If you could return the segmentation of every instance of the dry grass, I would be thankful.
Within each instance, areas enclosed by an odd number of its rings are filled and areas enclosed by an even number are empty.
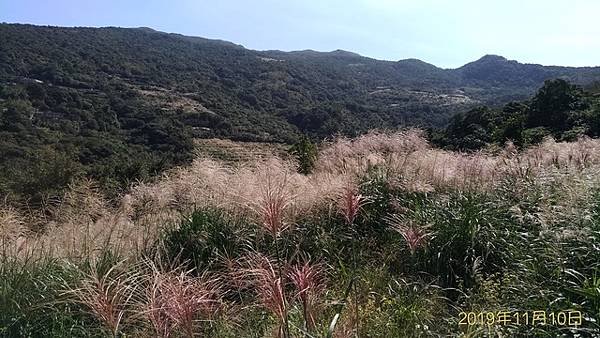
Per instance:
[[[179,331],[192,338],[199,325],[211,321],[222,305],[220,281],[205,274],[198,277],[193,276],[192,271],[174,269],[164,272],[151,264],[150,280],[146,292],[146,302],[142,305],[145,316],[152,325],[155,334],[160,337],[168,337],[175,332]]]
[[[103,325],[104,329],[114,337],[121,336],[125,326],[137,326],[140,335],[147,336],[167,337],[180,335],[192,337],[203,331],[203,326],[212,321],[223,306],[221,281],[205,273],[197,275],[191,270],[186,270],[181,267],[161,267],[144,258],[140,264],[129,264],[127,260],[106,266],[106,261],[99,260],[81,272],[82,276],[77,285],[70,285],[65,282],[65,295],[80,303]],[[144,328],[143,322],[150,324],[150,332]]]
[[[341,138],[323,146],[314,172],[309,175],[298,174],[294,163],[275,155],[233,165],[201,157],[188,166],[168,171],[153,183],[138,183],[117,201],[107,201],[92,180],[74,181],[62,199],[49,204],[43,212],[5,206],[0,209],[0,241],[3,257],[55,257],[77,262],[93,262],[108,250],[128,263],[143,261],[143,266],[118,264],[109,268],[80,271],[80,282],[65,292],[84,305],[112,336],[117,336],[130,324],[142,336],[193,336],[204,332],[224,307],[225,295],[245,300],[249,297],[277,321],[274,336],[289,336],[289,309],[301,308],[305,332],[317,332],[324,319],[318,317],[326,284],[324,267],[304,262],[289,267],[287,257],[281,258],[277,241],[281,233],[295,224],[301,216],[316,210],[328,210],[351,225],[370,196],[361,196],[359,181],[375,166],[384,169],[389,184],[398,189],[413,192],[442,192],[441,198],[448,196],[447,191],[467,191],[486,192],[496,188],[509,189],[510,215],[524,224],[540,225],[541,235],[553,242],[589,237],[594,209],[592,192],[600,188],[600,141],[584,138],[572,143],[559,143],[549,140],[519,153],[510,143],[500,151],[469,153],[444,151],[430,147],[419,131],[412,130],[393,134],[371,133],[353,140]],[[226,270],[221,279],[176,267],[160,267],[140,258],[159,242],[163,228],[180,225],[181,215],[202,207],[219,208],[229,215],[251,218],[273,237],[277,252],[274,258],[258,253],[243,253],[242,259],[222,257]],[[402,235],[411,254],[426,247],[433,237],[426,225],[400,216],[386,219]],[[356,284],[349,284],[355,287],[353,315],[341,317],[334,336],[355,336],[361,321]],[[352,267],[356,270],[356,257],[352,257]]]
[[[260,254],[250,254],[240,262],[242,267],[241,271],[249,287],[256,293],[260,306],[269,311],[279,321],[275,333],[275,337],[289,337],[288,316],[288,300],[284,289],[285,285],[280,266],[278,271],[277,263],[268,257]]]
[[[303,263],[292,266],[288,273],[288,277],[296,289],[295,298],[298,299],[302,307],[302,311],[304,320],[304,329],[309,332],[313,332],[316,327],[317,319],[322,302],[322,297],[326,289],[325,272],[323,266],[317,264],[313,264],[307,261]]]
[[[357,185],[349,185],[342,190],[338,198],[338,211],[342,214],[348,225],[352,225],[360,210],[368,201],[359,193],[359,189]]]
[[[196,156],[200,158],[209,158],[224,164],[231,166],[236,166],[243,162],[254,161],[258,159],[265,159],[273,157],[290,158],[286,150],[286,146],[281,144],[277,144],[253,142],[235,142],[230,140],[218,139],[198,139],[196,142]]]
[[[10,256],[18,255],[26,246],[29,230],[25,227],[25,222],[21,214],[14,208],[8,206],[0,209],[0,246],[4,255],[12,255]]]
[[[120,271],[122,264],[116,264],[106,271],[102,271],[97,269],[85,274],[81,281],[80,285],[76,288],[68,289],[66,293],[74,296],[77,300],[88,308],[91,314],[99,320],[113,337],[118,337],[121,330],[126,312],[131,311],[133,304],[132,299],[136,293],[139,279],[137,274]]]
[[[393,215],[386,219],[391,224],[392,229],[400,233],[404,239],[412,255],[414,255],[417,249],[426,247],[431,234],[428,230],[428,225],[420,226],[411,221],[406,221],[397,215]]]
[[[26,226],[33,216],[5,207],[0,211],[1,233],[5,252],[19,254],[36,252],[59,257],[78,257],[95,254],[108,245],[124,255],[135,254],[155,241],[162,227],[176,225],[182,212],[188,212],[199,207],[218,207],[234,215],[245,215],[256,218],[257,224],[264,224],[267,210],[279,222],[268,226],[281,229],[292,224],[298,216],[322,208],[339,209],[339,197],[348,192],[372,166],[382,166],[389,172],[390,182],[407,191],[489,190],[508,176],[541,186],[560,184],[565,195],[560,201],[565,212],[569,212],[569,204],[582,203],[583,191],[596,181],[595,175],[600,169],[600,141],[584,138],[572,143],[558,143],[550,140],[518,153],[510,143],[497,154],[481,152],[467,154],[440,150],[430,147],[420,131],[410,130],[391,134],[373,132],[354,139],[339,138],[322,147],[314,173],[307,175],[298,174],[294,163],[276,156],[228,165],[206,158],[198,158],[189,166],[168,171],[156,183],[139,183],[123,196],[117,207],[111,207],[92,182],[84,180],[73,184],[67,194],[51,211],[45,221],[43,232],[30,232]],[[515,191],[530,187],[515,185]]]

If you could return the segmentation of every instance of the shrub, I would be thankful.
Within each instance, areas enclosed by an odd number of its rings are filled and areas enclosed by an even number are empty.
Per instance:
[[[550,131],[543,127],[534,127],[536,128],[525,129],[522,134],[522,138],[525,145],[527,146],[536,144],[541,142],[543,139],[551,134]]]
[[[478,274],[488,275],[499,271],[504,264],[502,252],[507,249],[502,244],[501,235],[510,224],[506,216],[506,210],[498,209],[486,195],[474,193],[453,193],[444,200],[439,200],[429,205],[430,211],[420,215],[427,218],[419,220],[425,224],[431,222],[431,230],[433,234],[430,241],[428,251],[422,255],[421,268],[436,275],[445,287],[460,287],[468,289],[476,286],[476,279]]]
[[[178,228],[171,229],[166,232],[163,239],[164,246],[169,262],[178,261],[201,270],[218,267],[221,258],[238,256],[241,252],[244,236],[240,222],[225,215],[222,211],[215,209],[201,209],[193,211],[190,216],[184,219]]]
[[[0,263],[0,337],[89,337],[96,336],[101,333],[100,326],[91,316],[87,315],[82,306],[67,301],[63,295],[63,291],[68,283],[74,283],[78,277],[77,271],[59,261],[52,259],[44,259],[33,261],[20,261],[4,257]]]
[[[298,163],[298,171],[303,174],[310,174],[313,170],[316,164],[317,159],[318,155],[317,146],[306,136],[302,136],[298,142],[291,147],[290,152],[295,156]]]
[[[393,204],[394,194],[398,192],[390,185],[391,175],[386,167],[377,165],[368,168],[366,174],[361,178],[359,186],[361,194],[367,198],[367,203],[364,204],[363,211],[357,221],[357,226],[360,234],[364,236],[377,238],[384,234],[388,224],[382,219],[393,210]]]

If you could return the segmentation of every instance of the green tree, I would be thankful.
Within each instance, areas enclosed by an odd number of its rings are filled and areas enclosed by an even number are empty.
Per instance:
[[[510,140],[511,141],[518,145],[522,145],[523,141],[522,134],[527,116],[526,115],[527,105],[523,103],[513,102],[508,104],[494,117],[492,135],[493,141],[501,145]]]
[[[311,141],[307,136],[303,135],[299,141],[291,147],[291,153],[296,157],[299,166],[298,171],[303,174],[308,174],[312,172],[316,163],[318,152],[316,144]]]
[[[585,109],[587,105],[584,99],[582,90],[577,86],[573,85],[563,79],[547,80],[544,85],[533,98],[529,107],[527,125],[528,128],[543,127],[547,128],[556,134],[566,130],[571,129],[573,122],[571,118],[571,112]]]
[[[17,100],[10,100],[5,104],[0,106],[0,131],[18,132],[27,130],[31,128],[31,123],[30,114],[32,113],[33,109],[29,101]]]
[[[493,112],[489,107],[480,107],[471,110],[465,113],[455,115],[451,120],[446,130],[446,139],[452,149],[470,150],[478,149],[492,141],[490,132],[491,128],[491,119]]]

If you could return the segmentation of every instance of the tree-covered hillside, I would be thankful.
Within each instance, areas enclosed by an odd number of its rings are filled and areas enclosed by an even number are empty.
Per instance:
[[[596,85],[590,86],[588,90],[584,90],[580,87],[561,79],[547,81],[532,98],[526,101],[509,103],[501,108],[483,106],[455,115],[441,134],[434,135],[433,139],[439,144],[453,149],[464,150],[472,150],[481,148],[494,143],[501,146],[507,141],[511,141],[518,146],[526,146],[537,143],[549,136],[562,141],[572,141],[584,135],[596,138],[600,136],[600,96]]]
[[[505,103],[512,99],[525,99],[541,86],[544,80],[560,77],[584,85],[600,78],[600,68],[572,68],[525,65],[496,56],[488,56],[455,70],[444,70],[418,60],[411,59],[394,62],[375,60],[344,51],[325,53],[310,51],[291,52],[267,51],[252,51],[228,42],[157,32],[150,29],[92,28],[63,28],[5,24],[0,27],[0,80],[5,83],[40,80],[42,87],[53,86],[75,90],[79,96],[110,95],[110,88],[119,91],[130,90],[129,96],[139,98],[144,102],[154,101],[163,111],[174,112],[181,108],[176,117],[195,129],[202,136],[222,136],[234,138],[285,141],[297,138],[299,131],[323,137],[336,132],[355,133],[374,127],[395,127],[400,124],[443,125],[451,114],[478,103],[490,104]]]
[[[567,68],[524,65],[491,55],[456,70],[445,70],[418,60],[380,61],[343,51],[325,53],[312,51],[286,52],[249,50],[229,42],[159,32],[146,28],[64,28],[0,23],[0,194],[39,202],[78,175],[90,176],[102,181],[104,186],[119,187],[133,180],[146,177],[191,159],[193,137],[218,137],[244,141],[295,142],[303,133],[317,139],[337,134],[356,135],[373,128],[393,128],[409,125],[442,127],[453,114],[484,104],[494,105],[528,97],[547,79],[561,77],[579,84],[587,84],[600,78],[600,68]]]

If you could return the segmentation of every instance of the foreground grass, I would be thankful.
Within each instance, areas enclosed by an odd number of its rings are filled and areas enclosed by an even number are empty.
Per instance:
[[[519,154],[509,149],[498,155],[449,153],[429,148],[415,133],[387,135],[373,134],[357,140],[339,140],[322,150],[315,172],[308,176],[297,174],[288,164],[275,159],[237,168],[223,167],[212,161],[197,161],[193,166],[170,173],[160,183],[136,186],[114,210],[88,185],[79,185],[54,211],[44,233],[30,234],[25,217],[16,210],[4,210],[0,302],[0,334],[7,337],[92,336],[345,337],[528,336],[543,337],[600,335],[600,198],[599,181],[600,157],[596,156],[597,141],[584,140],[571,144],[547,143]],[[545,311],[547,325],[498,321],[460,325],[462,313],[528,312],[530,317],[534,311]],[[550,313],[581,313],[581,325],[550,323]]]

